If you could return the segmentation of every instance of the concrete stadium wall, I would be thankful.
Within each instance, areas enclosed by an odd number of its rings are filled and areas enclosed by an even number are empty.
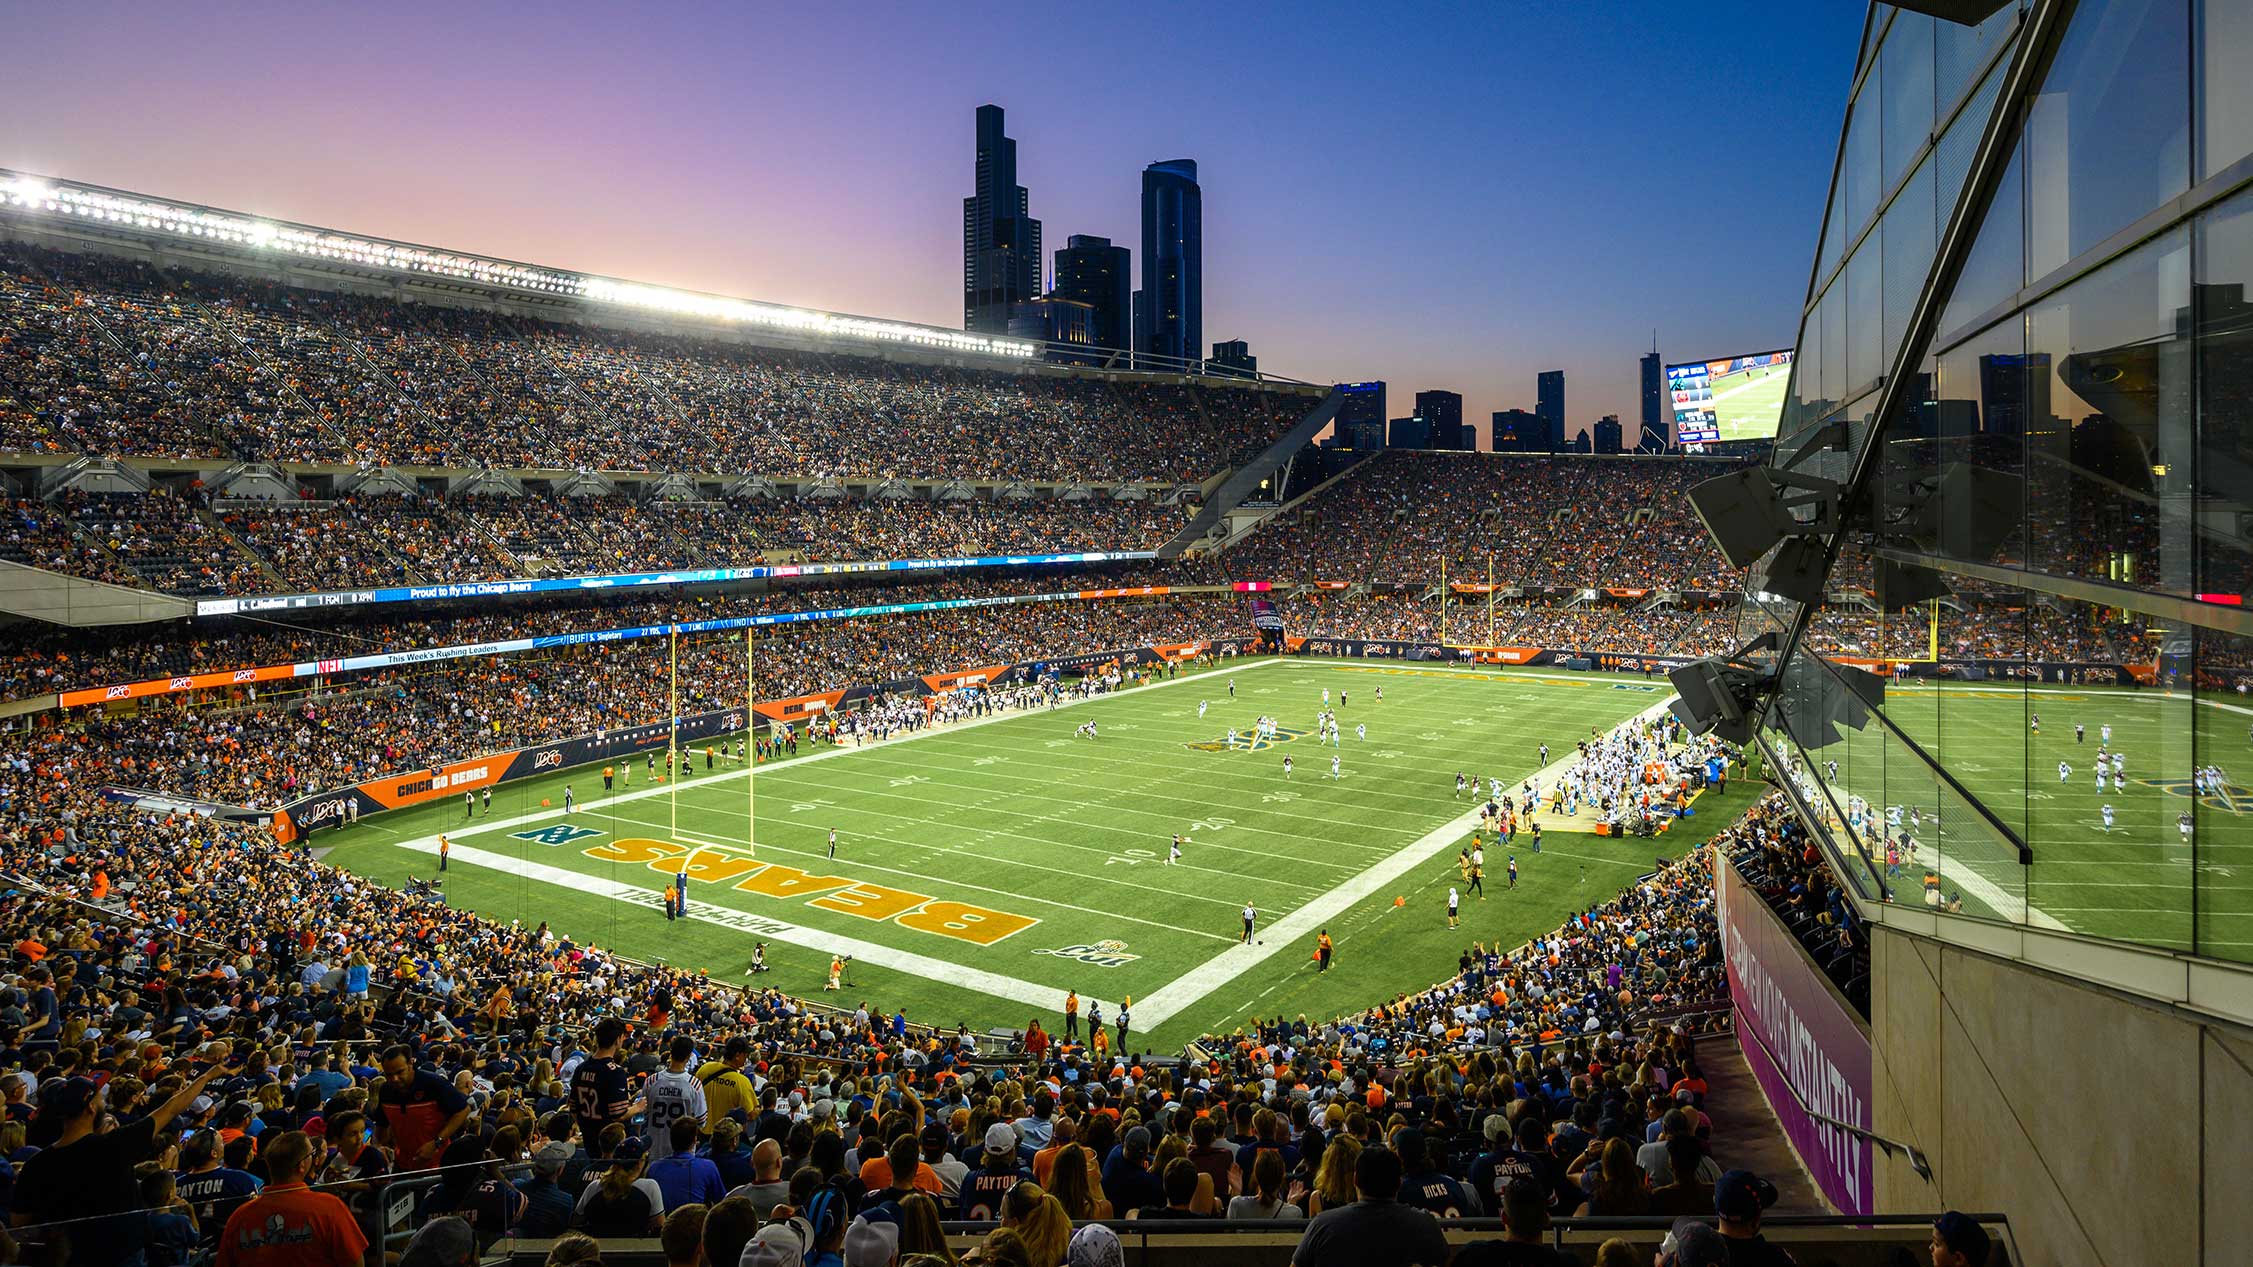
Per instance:
[[[1902,1157],[1879,1155],[1874,1176],[1880,1211],[1949,1208],[2002,1211],[2010,1218],[2026,1265],[2243,1264],[2253,1239],[2253,1203],[2245,1197],[2253,1150],[2253,1032],[2071,978],[1880,925],[1873,929],[1873,1121],[1877,1134],[1912,1144],[1925,1153],[1934,1176],[1928,1185]]]

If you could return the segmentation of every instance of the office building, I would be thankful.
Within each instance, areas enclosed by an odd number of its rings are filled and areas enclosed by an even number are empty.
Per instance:
[[[1090,310],[1090,345],[1096,349],[1130,350],[1132,346],[1133,284],[1130,249],[1114,245],[1108,238],[1090,235],[1071,235],[1065,248],[1055,252],[1053,296],[1086,305]]]
[[[1349,445],[1356,450],[1377,450],[1385,447],[1387,417],[1386,412],[1386,383],[1381,380],[1335,385],[1341,401],[1335,421],[1336,432],[1347,437]]]
[[[1491,449],[1496,452],[1523,453],[1552,452],[1547,424],[1537,415],[1521,408],[1493,412],[1491,419]]]
[[[1257,377],[1257,358],[1250,353],[1247,342],[1240,340],[1216,342],[1207,369],[1214,372],[1231,373],[1245,377]]]
[[[1640,359],[1640,377],[1641,429],[1636,451],[1647,453],[1661,453],[1672,445],[1672,436],[1663,365],[1655,345],[1653,350]]]
[[[1149,165],[1143,172],[1141,203],[1142,253],[1142,286],[1136,295],[1135,351],[1178,361],[1191,361],[1202,357],[1202,245],[1201,194],[1194,160],[1178,159]]]
[[[1549,451],[1562,451],[1565,447],[1565,375],[1562,369],[1542,371],[1537,378],[1537,402],[1535,412],[1547,423]]]
[[[2252,1105],[2253,871],[2245,842],[2247,734],[2241,690],[2253,685],[2253,450],[2244,402],[2253,398],[2253,344],[2234,298],[2253,275],[2253,94],[2242,71],[2253,37],[2244,6],[2123,0],[1870,6],[1819,231],[1773,463],[1837,485],[1840,527],[1819,537],[1811,592],[1869,588],[1904,630],[1937,620],[1931,637],[1895,638],[1874,612],[1800,606],[1773,591],[1774,549],[1747,573],[1738,634],[1775,633],[1780,646],[1754,657],[1773,671],[1749,698],[1760,755],[1843,888],[1831,901],[1871,935],[1866,1030],[1793,1045],[1790,1061],[1830,1073],[1829,1110],[1875,1133],[1858,1145],[1867,1201],[1879,1212],[1993,1208],[2012,1214],[2018,1262],[2243,1262],[2247,1202],[2213,1197],[2241,1185],[2245,1153],[2213,1151],[2213,1129]],[[2066,1088],[2116,1051],[2132,1062],[2137,1093],[2127,1098]],[[1842,665],[1842,652],[1897,657],[1905,682]],[[2169,1164],[2157,1175],[2095,1141],[2129,1139]],[[2106,736],[2127,777],[2094,775]],[[1937,689],[1941,679],[1978,678],[1978,691]],[[1882,626],[1890,652],[1856,639]]]
[[[1388,433],[1387,446],[1392,448],[1423,449],[1429,447],[1430,433],[1425,419],[1417,416],[1391,419]]]
[[[1046,355],[1048,360],[1073,363],[1096,363],[1102,359],[1092,342],[1094,312],[1088,305],[1052,294],[1012,305],[1006,331],[1010,336],[1049,343]]]
[[[1462,428],[1462,396],[1458,393],[1441,389],[1419,391],[1415,398],[1415,415],[1426,419],[1428,446],[1437,449],[1475,448],[1475,444],[1464,446],[1461,439]]]
[[[1015,141],[1003,134],[1003,108],[988,104],[976,111],[976,192],[963,203],[964,323],[967,330],[1005,335],[1016,305],[1040,298],[1042,265],[1041,222],[1029,216],[1029,194],[1018,182]]]
[[[1617,415],[1605,415],[1593,424],[1591,431],[1591,451],[1596,454],[1618,455],[1623,452],[1623,425]]]

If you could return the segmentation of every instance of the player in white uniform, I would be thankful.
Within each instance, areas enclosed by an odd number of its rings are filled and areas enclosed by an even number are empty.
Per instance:
[[[1205,717],[1208,706],[1208,701],[1200,700],[1198,706],[1197,714],[1200,721]]]
[[[2191,838],[2193,822],[2192,815],[2186,811],[2178,814],[2177,823],[2180,838],[2187,843]]]
[[[1226,739],[1227,747],[1232,750],[1236,749],[1239,745],[1239,739],[1238,732],[1232,727],[1228,730]]]
[[[2102,744],[2109,745],[2112,735],[2112,729],[2109,723],[2100,724],[2100,741]]]
[[[1453,929],[1459,925],[1459,906],[1460,898],[1457,889],[1451,886],[1448,895],[1448,906],[1447,910],[1448,926]]]
[[[650,1157],[663,1158],[672,1154],[671,1129],[674,1122],[686,1118],[702,1122],[707,1108],[703,1086],[688,1069],[694,1054],[692,1039],[685,1035],[677,1035],[671,1040],[666,1068],[650,1075],[643,1088],[642,1097],[646,1102],[645,1134]]]
[[[1340,757],[1335,753],[1331,759],[1331,771],[1330,776],[1333,780],[1342,778],[1340,766]]]
[[[1357,733],[1357,741],[1366,742],[1366,725],[1362,723],[1357,723],[1356,731]]]
[[[2057,767],[2060,784],[2067,783],[2072,772],[2071,766],[2066,762],[2060,761]]]
[[[2095,769],[2095,781],[2096,789],[2101,792],[2107,790],[2107,768],[2104,762],[2100,761]]]
[[[2112,806],[2108,803],[2101,806],[2101,811],[2103,822],[2103,829],[2109,832],[2114,828],[2114,811]]]

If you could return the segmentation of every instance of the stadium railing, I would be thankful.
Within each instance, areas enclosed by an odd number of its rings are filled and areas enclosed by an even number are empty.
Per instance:
[[[1099,1220],[1119,1235],[1129,1267],[1199,1267],[1224,1262],[1231,1267],[1288,1267],[1308,1220],[1115,1220]],[[1822,1261],[1840,1267],[1898,1267],[1905,1257],[1923,1258],[1938,1211],[1869,1216],[1770,1215],[1761,1222],[1762,1236],[1804,1262]],[[1674,1219],[1661,1217],[1586,1217],[1554,1220],[1542,1240],[1577,1263],[1593,1262],[1599,1245],[1613,1238],[1627,1240],[1639,1261],[1652,1261]],[[665,1260],[658,1240],[604,1240],[601,1259],[611,1267],[661,1267]],[[1452,1249],[1502,1238],[1506,1225],[1499,1219],[1440,1219],[1440,1225]],[[553,1240],[502,1240],[488,1254],[517,1267],[543,1265]],[[959,1255],[976,1247],[998,1223],[944,1222],[949,1248]],[[2009,1262],[2018,1261],[2018,1250],[2008,1216],[1998,1213],[1971,1214],[2005,1250]]]

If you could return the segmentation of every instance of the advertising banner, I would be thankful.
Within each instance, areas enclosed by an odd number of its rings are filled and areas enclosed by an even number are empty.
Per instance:
[[[1873,1211],[1872,1145],[1868,1139],[1816,1120],[1814,1113],[1867,1130],[1871,1123],[1872,1055],[1867,1024],[1841,998],[1788,930],[1726,858],[1716,858],[1717,911],[1740,1048],[1792,1144],[1829,1201],[1843,1214],[1865,1214]]]

